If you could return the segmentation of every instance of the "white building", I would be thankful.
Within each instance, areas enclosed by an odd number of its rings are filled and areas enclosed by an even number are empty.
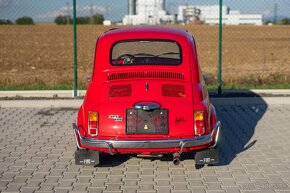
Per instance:
[[[123,24],[126,25],[132,25],[149,24],[153,25],[157,24],[166,23],[170,23],[174,22],[174,16],[172,15],[168,15],[165,9],[165,0],[128,0],[128,2],[129,8],[128,6],[129,13],[123,19]]]
[[[217,5],[208,6],[190,5],[182,5],[178,7],[178,15],[177,20],[182,23],[190,23],[196,17],[197,17],[202,21],[207,24],[219,24],[219,6]],[[224,5],[222,8],[223,15],[222,18],[223,24],[230,25],[243,25],[241,24],[250,25],[262,25],[262,15],[260,14],[242,14],[237,10],[231,11],[229,7]]]

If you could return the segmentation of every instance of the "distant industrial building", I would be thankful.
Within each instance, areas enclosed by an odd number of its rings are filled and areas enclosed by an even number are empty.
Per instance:
[[[208,6],[192,5],[182,5],[178,7],[178,14],[177,19],[179,23],[186,23],[184,24],[193,23],[217,24],[219,24],[219,6],[217,5]],[[223,24],[230,25],[262,25],[262,15],[258,14],[242,14],[237,10],[232,11],[229,7],[224,5],[222,8],[223,15],[222,18]]]
[[[153,25],[167,23],[182,23],[186,24],[190,23],[203,24],[219,24],[219,5],[180,5],[178,8],[178,12],[177,16],[168,14],[165,8],[165,0],[128,0],[128,14],[123,19],[123,25],[135,25],[146,24]],[[223,18],[223,24],[230,25],[262,25],[262,14],[242,14],[237,10],[231,10],[227,5],[222,6]]]
[[[128,0],[128,15],[126,15],[123,19],[123,24],[126,25],[133,25],[148,24],[153,25],[165,23],[173,23],[174,21],[174,15],[168,15],[165,9],[165,0]]]

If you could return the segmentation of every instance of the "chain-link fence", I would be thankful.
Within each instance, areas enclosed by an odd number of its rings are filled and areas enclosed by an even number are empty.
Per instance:
[[[74,61],[72,20],[73,4],[72,0],[0,0],[0,88],[7,86],[54,86],[65,86],[72,89],[73,81],[73,65]],[[77,16],[77,46],[78,82],[81,87],[86,84],[86,79],[92,72],[94,53],[94,48],[97,37],[103,32],[111,28],[119,28],[131,25],[164,25],[188,30],[195,37],[201,66],[208,79],[208,83],[216,87],[218,74],[219,16],[219,0],[114,0],[76,0]],[[222,75],[223,85],[231,87],[241,86],[252,87],[264,85],[269,87],[274,84],[290,85],[290,30],[289,21],[290,0],[272,0],[268,1],[250,0],[245,1],[231,0],[224,0],[222,8],[223,13],[222,66]]]

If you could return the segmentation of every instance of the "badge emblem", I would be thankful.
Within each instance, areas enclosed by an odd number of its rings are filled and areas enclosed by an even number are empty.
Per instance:
[[[108,118],[111,119],[115,120],[117,122],[122,122],[123,120],[123,118],[118,115],[109,115]]]

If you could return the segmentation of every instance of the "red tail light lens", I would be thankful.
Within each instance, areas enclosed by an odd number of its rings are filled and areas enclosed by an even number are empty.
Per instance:
[[[198,136],[205,134],[205,127],[204,116],[204,112],[202,111],[195,111],[194,114],[195,131],[195,135],[199,135]]]
[[[91,136],[97,136],[98,134],[98,123],[99,117],[97,112],[90,111],[88,117],[88,134]]]
[[[185,94],[185,89],[183,85],[169,85],[165,84],[163,85],[162,86],[162,94],[163,96],[174,97],[183,97],[187,96]]]
[[[122,97],[131,96],[132,88],[131,90],[131,85],[112,85],[109,90],[109,97]]]

